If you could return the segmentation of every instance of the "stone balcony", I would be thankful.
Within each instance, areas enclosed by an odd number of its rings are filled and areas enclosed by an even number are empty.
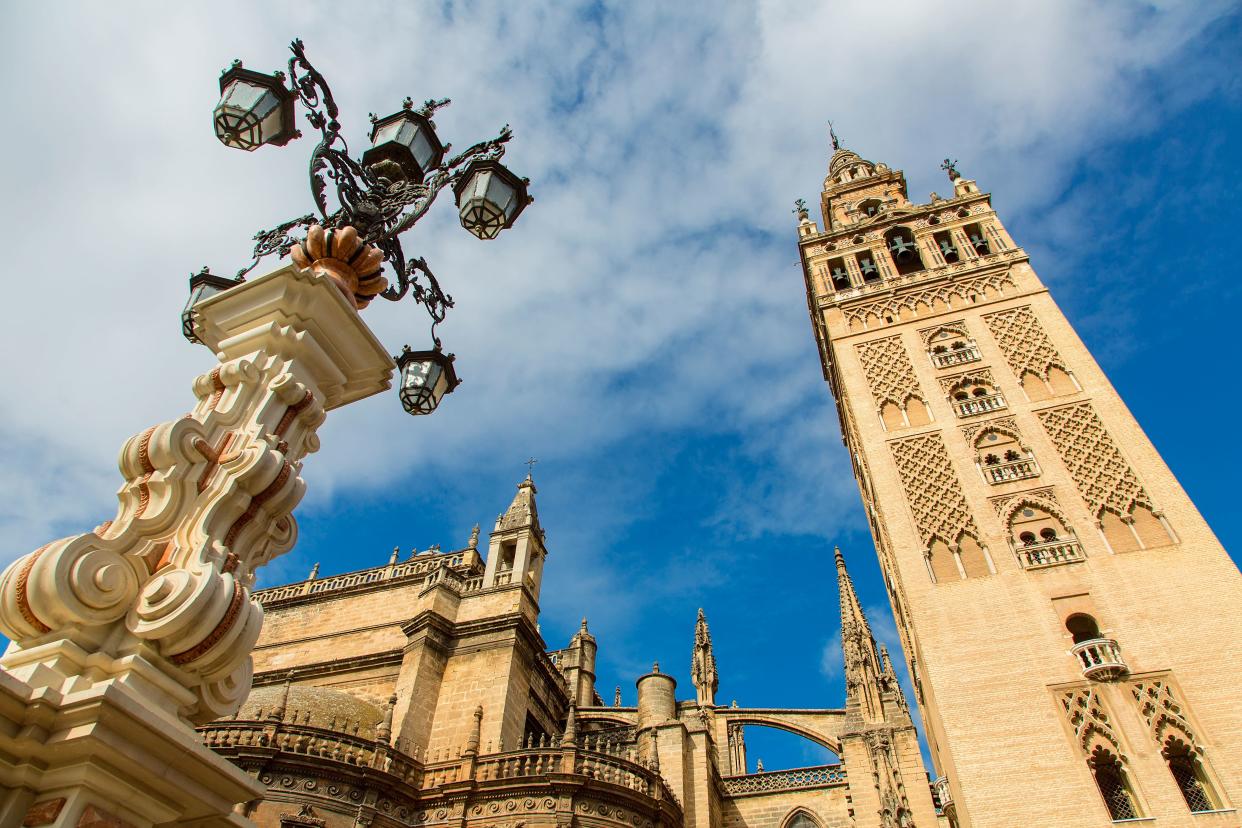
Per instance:
[[[984,396],[976,396],[961,400],[953,400],[953,405],[958,417],[967,417],[1007,408],[1006,402],[1001,394],[995,393]]]
[[[1080,543],[1075,539],[1058,539],[1041,543],[1019,546],[1018,553],[1022,564],[1025,569],[1037,569],[1085,560],[1085,556]]]
[[[985,477],[990,484],[1000,484],[1039,476],[1040,469],[1034,460],[1029,458],[992,465],[983,465],[983,472]]]
[[[951,817],[955,815],[954,805],[949,784],[949,780],[946,776],[941,776],[932,783],[932,789],[934,804],[941,813]]]
[[[682,807],[658,770],[639,760],[632,746],[584,736],[580,741],[563,743],[554,738],[530,739],[520,748],[475,754],[468,750],[428,752],[400,741],[392,742],[344,719],[325,726],[311,724],[309,715],[281,711],[277,718],[220,720],[198,729],[206,745],[258,778],[270,791],[279,792],[271,801],[283,808],[292,796],[330,814],[351,815],[363,811],[404,824],[457,826],[494,825],[497,818],[561,824],[589,816],[591,824],[613,828],[680,828],[684,819]]]
[[[721,777],[724,790],[729,796],[740,796],[778,792],[843,786],[847,785],[847,777],[845,767],[841,764],[834,764],[777,771]]]
[[[1083,675],[1088,679],[1107,680],[1122,676],[1129,672],[1121,654],[1119,645],[1115,640],[1100,638],[1086,641],[1076,644],[1072,651],[1080,663]]]
[[[976,345],[971,345],[961,348],[954,348],[939,352],[929,352],[929,356],[934,367],[939,368],[945,368],[980,361],[981,355]]]

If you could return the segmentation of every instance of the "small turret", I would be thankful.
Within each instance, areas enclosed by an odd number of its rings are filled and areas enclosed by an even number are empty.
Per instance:
[[[568,646],[561,651],[558,664],[570,690],[571,699],[581,706],[593,706],[595,696],[595,670],[597,647],[596,639],[589,631],[587,619],[584,617],[578,630],[571,639]]]
[[[535,497],[537,490],[529,474],[518,486],[517,494],[506,512],[498,517],[490,541],[484,580],[484,587],[512,585],[525,585],[537,601],[539,595],[543,564],[547,554],[544,545],[544,533],[539,523]]]
[[[837,574],[840,604],[842,651],[844,662],[848,707],[856,707],[864,722],[884,721],[883,697],[885,681],[879,651],[847,570],[841,550],[837,547],[834,552]]]

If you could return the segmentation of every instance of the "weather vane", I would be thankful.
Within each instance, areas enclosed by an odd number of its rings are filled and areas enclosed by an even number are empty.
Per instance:
[[[829,129],[832,146],[834,151],[838,151],[841,149],[839,140],[835,132],[832,122],[829,120]]]
[[[946,158],[939,167],[947,172],[950,181],[955,181],[961,177],[956,168],[957,161]]]
[[[809,214],[805,199],[801,198],[795,199],[795,208],[792,212],[799,216],[799,218],[807,218]]]

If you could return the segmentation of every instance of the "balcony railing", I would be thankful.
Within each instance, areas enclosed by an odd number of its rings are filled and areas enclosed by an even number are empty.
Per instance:
[[[959,417],[971,416],[1006,408],[1006,403],[1002,395],[998,393],[990,395],[971,397],[967,399],[953,401],[956,410]]]
[[[847,784],[846,770],[842,764],[829,765],[794,769],[788,770],[722,777],[722,781],[725,791],[730,795],[739,795],[835,786]]]
[[[1119,645],[1115,640],[1101,638],[1088,640],[1075,645],[1072,651],[1080,663],[1083,675],[1090,679],[1110,679],[1124,675],[1128,672],[1128,668],[1122,658]]]
[[[1021,459],[1000,464],[983,466],[985,476],[989,483],[998,484],[1035,477],[1041,472],[1033,459]]]
[[[943,368],[977,361],[981,359],[980,351],[974,344],[961,348],[950,349],[939,352],[930,352],[931,361],[936,368]]]
[[[1059,539],[1041,543],[1021,546],[1018,551],[1025,569],[1041,568],[1080,561],[1085,559],[1085,555],[1079,542],[1073,539]]]
[[[946,813],[950,811],[953,806],[953,802],[949,784],[949,779],[943,776],[936,779],[932,785],[933,796],[937,807],[940,811]]]

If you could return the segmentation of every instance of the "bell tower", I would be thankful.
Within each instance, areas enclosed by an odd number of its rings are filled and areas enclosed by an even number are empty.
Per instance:
[[[984,192],[946,160],[952,195],[911,203],[903,174],[842,147],[833,134],[833,152],[820,198],[822,231],[802,201],[797,202],[798,237],[812,327],[866,511],[939,778],[936,785],[941,810],[957,826],[1097,826],[1124,819],[1158,818],[1160,825],[1236,824],[1242,791],[1242,641],[1235,608],[1242,605],[1242,577],[1008,233]],[[877,684],[859,681],[859,715],[886,707],[862,691]],[[873,653],[862,647],[859,675],[884,671]]]

